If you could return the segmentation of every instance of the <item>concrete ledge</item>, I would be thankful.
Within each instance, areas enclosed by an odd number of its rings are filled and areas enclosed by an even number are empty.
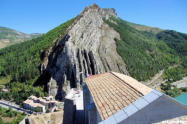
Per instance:
[[[161,96],[163,95],[163,93],[154,89],[153,92],[158,95]]]
[[[130,104],[130,105],[124,108],[124,109],[122,110],[126,112],[128,116],[130,116],[139,110],[136,108],[137,107],[132,104]]]
[[[139,110],[143,108],[149,104],[145,99],[141,98],[140,98],[133,103]]]
[[[104,123],[105,124],[118,124],[113,115],[111,116],[107,119],[103,121]]]
[[[186,117],[187,119],[187,108],[184,108],[182,104],[181,106],[180,103],[176,102],[172,99],[165,95],[162,95],[157,99],[150,103],[148,105],[137,112],[130,116],[126,119],[119,123],[120,124],[146,124],[159,123],[164,122],[164,121],[169,123],[173,123],[172,120],[174,119],[180,121],[178,120],[182,117],[184,118]]]
[[[141,110],[150,104],[154,101],[161,97],[164,94],[156,90],[154,90],[149,93],[143,96],[137,100],[126,107],[122,109],[118,112],[111,116],[105,120],[100,122],[99,124],[115,124],[120,123],[125,120],[132,116],[134,114]]]
[[[154,101],[160,97],[160,96],[156,94],[152,91],[151,92],[144,96],[143,97],[146,101],[150,103]]]
[[[114,116],[116,120],[118,123],[126,119],[128,116],[123,110],[120,110],[120,111],[114,114]]]

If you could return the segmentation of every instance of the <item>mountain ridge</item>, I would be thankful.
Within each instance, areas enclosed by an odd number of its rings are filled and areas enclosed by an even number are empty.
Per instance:
[[[27,89],[28,94],[24,94],[19,90],[20,99],[14,99],[19,103],[29,96],[31,94],[38,94],[35,96],[42,96],[45,92],[56,97],[58,99],[63,99],[70,88],[81,88],[84,78],[90,74],[94,75],[94,74],[112,71],[121,72],[119,73],[129,74],[133,77],[139,80],[145,80],[150,78],[163,69],[167,69],[168,65],[180,64],[181,58],[174,48],[170,47],[166,42],[165,38],[162,40],[157,39],[157,34],[143,30],[143,31],[138,30],[131,25],[131,26],[125,21],[121,20],[113,9],[103,9],[96,5],[88,7],[79,15],[75,18],[57,27],[40,37],[20,44],[8,47],[0,51],[0,78],[10,76],[11,80],[6,87],[10,89],[9,94],[11,94],[10,98],[6,99],[12,99],[16,98],[17,91],[26,84],[29,89]],[[182,35],[177,33],[179,37]],[[161,36],[167,36],[164,34]],[[13,86],[15,90],[12,90]]]
[[[0,26],[0,48],[5,48],[3,47],[9,46],[14,44],[23,42],[40,36],[43,34],[36,33],[28,34],[18,31],[17,30],[6,27]]]
[[[50,55],[48,56],[44,64],[42,64],[42,71],[47,73],[49,79],[47,82],[43,82],[44,84],[48,83],[48,91],[51,95],[60,97],[64,96],[64,92],[67,92],[71,88],[80,87],[82,82],[86,76],[86,75],[90,74],[94,74],[101,73],[112,70],[119,72],[128,74],[125,68],[125,64],[121,58],[116,51],[116,47],[114,39],[115,37],[119,37],[119,34],[105,24],[102,18],[108,18],[112,15],[118,17],[113,9],[107,9],[103,10],[96,5],[85,8],[82,13],[78,16],[68,29],[65,37],[59,43],[52,53],[58,56]],[[50,56],[54,56],[54,59],[50,57]]]

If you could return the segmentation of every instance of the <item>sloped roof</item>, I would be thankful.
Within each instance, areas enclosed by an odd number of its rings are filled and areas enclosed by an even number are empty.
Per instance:
[[[119,78],[122,79],[122,80],[130,85],[138,91],[142,93],[144,95],[145,95],[152,91],[152,89],[143,84],[139,82],[133,78],[132,77],[119,73],[113,72],[111,72]]]
[[[39,103],[35,103],[31,100],[28,99],[24,101],[24,103],[29,105],[33,107],[45,107],[45,106]]]
[[[100,115],[102,120],[104,120],[111,116],[132,103],[136,101],[136,100],[152,91],[152,89],[140,83],[136,80],[128,76],[121,74],[113,72],[109,72],[107,73],[95,75],[89,77],[85,80],[88,87],[92,96],[98,111]]]

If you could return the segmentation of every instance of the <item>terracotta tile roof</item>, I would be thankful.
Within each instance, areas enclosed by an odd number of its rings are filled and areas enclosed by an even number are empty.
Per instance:
[[[133,87],[138,91],[142,93],[144,95],[145,95],[152,91],[152,89],[139,82],[133,78],[129,76],[122,74],[114,72],[110,72],[115,75],[121,79],[125,82],[132,86]]]
[[[36,98],[38,97],[32,95],[27,99],[33,101],[34,100],[38,100],[40,104],[40,102],[47,104],[53,102],[53,103],[56,102],[56,103],[58,102],[53,99],[53,96],[45,97],[41,98],[43,97]],[[52,99],[52,100],[51,101],[51,99]]]
[[[127,76],[119,75],[119,73],[115,73],[111,72],[109,73],[107,73],[95,75],[89,77],[85,80],[88,87],[90,91],[98,111],[100,115],[102,120],[104,120],[130,104],[135,101],[142,96],[152,90],[134,79]],[[141,88],[142,86],[142,90]]]
[[[35,103],[31,100],[28,99],[24,101],[24,103],[29,105],[33,107],[43,107],[45,106],[39,103]]]
[[[37,99],[41,102],[45,103],[49,103],[49,101],[47,101],[44,99],[40,97]]]
[[[28,99],[24,101],[24,103],[29,104],[33,102],[34,101]]]
[[[24,101],[24,104],[26,104],[30,106],[35,108],[38,107],[45,107],[47,103],[47,105],[50,103],[58,104],[58,101],[54,100],[50,100],[50,98],[54,98],[52,96],[41,98],[42,97],[37,98],[36,96],[31,95],[28,99]],[[47,98],[49,101],[46,101]]]
[[[37,97],[32,95],[28,98],[30,99],[35,100],[37,100]]]

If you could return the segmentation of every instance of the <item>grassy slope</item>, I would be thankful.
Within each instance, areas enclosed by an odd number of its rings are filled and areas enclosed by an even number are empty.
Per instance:
[[[10,92],[5,94],[0,94],[1,97],[8,99],[12,99],[16,100],[17,103],[20,103],[31,94],[33,94],[37,96],[43,95],[43,91],[40,87],[36,88],[32,86],[35,81],[39,75],[39,70],[38,68],[40,64],[40,56],[43,51],[48,48],[52,46],[55,39],[61,35],[63,36],[66,34],[66,30],[72,22],[74,20],[71,20],[55,28],[42,36],[32,40],[19,44],[13,45],[4,49],[0,50],[0,78],[6,77],[10,76],[10,82],[6,85],[10,90]],[[6,83],[8,82],[3,82]]]
[[[40,36],[42,35],[40,34],[26,34],[12,29],[4,27],[0,27],[0,48],[1,48],[12,45],[16,43],[18,43],[28,40],[39,37]]]
[[[132,27],[140,31],[147,32],[151,33],[156,34],[162,31],[162,29],[151,27],[143,25],[133,23],[129,22],[126,21],[127,24]]]

